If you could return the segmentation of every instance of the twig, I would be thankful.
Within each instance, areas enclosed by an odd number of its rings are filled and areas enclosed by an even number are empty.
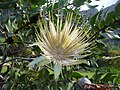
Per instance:
[[[30,62],[31,61],[35,59],[36,58],[29,58],[19,57],[15,57],[15,58],[5,61],[0,64],[0,66],[6,63],[14,61],[17,59],[28,61]]]

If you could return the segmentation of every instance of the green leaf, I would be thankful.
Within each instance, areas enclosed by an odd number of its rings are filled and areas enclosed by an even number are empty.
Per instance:
[[[97,7],[99,5],[93,5],[87,4],[88,8],[92,9],[93,8]]]
[[[62,66],[59,64],[55,64],[54,69],[54,79],[57,81],[59,78],[59,76],[62,71]]]
[[[109,38],[114,39],[112,38],[120,39],[120,36],[116,33],[115,33],[112,31],[107,31],[107,33],[105,34],[107,34]]]
[[[104,41],[103,43],[101,40],[97,40],[96,43],[97,48],[101,48],[105,47]]]
[[[87,0],[88,4],[89,3],[93,2],[91,0]]]
[[[102,13],[102,9],[101,11],[99,11],[97,16],[95,20],[95,26],[99,27],[99,24],[102,19],[101,17]]]
[[[115,21],[115,11],[110,11],[112,12],[107,13],[107,18],[106,16],[105,22],[107,25]]]
[[[30,0],[31,3],[37,5],[35,4],[40,5],[44,5],[46,2],[46,0]]]
[[[1,72],[1,73],[5,73],[7,70],[7,66],[3,66]]]
[[[8,31],[9,32],[13,32],[12,24],[10,20],[10,18],[7,23],[6,25],[5,23],[6,28]]]
[[[16,18],[12,23],[12,27],[15,29],[18,29],[16,21]]]
[[[13,4],[14,6],[14,2],[15,4],[17,0],[7,0],[7,1],[0,3],[0,9],[9,9]]]
[[[10,82],[6,82],[3,86],[3,90],[10,90],[12,85],[12,83]]]
[[[44,80],[48,79],[49,75],[49,70],[48,72],[47,68],[43,68],[43,69],[39,71],[38,78],[42,79],[40,80]]]
[[[31,66],[39,63],[39,66],[43,66],[51,62],[51,61],[47,59],[43,56],[41,56],[36,58],[27,66]]]
[[[82,77],[84,77],[78,72],[74,72],[70,74],[70,77],[74,77],[74,78],[78,79]]]
[[[94,25],[97,17],[97,15],[100,13],[96,13],[95,15],[90,18],[90,23],[92,26],[96,26]]]
[[[41,60],[38,65],[39,66],[43,66],[49,64],[51,61],[48,59],[43,59],[45,60]]]
[[[0,0],[0,2],[5,2],[10,0]]]
[[[115,14],[116,18],[120,18],[120,3],[118,3],[115,8]]]
[[[54,10],[59,8],[59,3],[57,2],[58,3],[54,3],[54,7],[51,7],[51,9],[55,9]]]
[[[14,68],[11,68],[10,73],[10,79],[13,79],[15,76],[15,72],[16,72]]]
[[[59,7],[63,7],[65,3],[65,0],[60,0],[58,3]]]
[[[98,83],[99,82],[101,78],[104,74],[103,72],[96,71],[96,73],[94,74],[92,78],[94,79],[94,83]]]
[[[117,76],[114,80],[114,84],[119,84],[120,82],[120,71]]]
[[[48,68],[46,69],[48,70],[50,75],[54,74],[54,71]]]
[[[107,82],[111,80],[110,79],[114,74],[115,73],[108,72],[101,80],[102,82],[107,83],[109,83]]]
[[[114,79],[115,80],[117,76],[115,75],[111,76],[112,77],[108,80],[112,83],[114,83]]]
[[[101,21],[100,21],[99,25],[99,29],[102,29],[105,25],[105,21],[103,20]]]
[[[86,0],[74,0],[73,3],[74,6],[79,7],[82,5],[84,5],[84,1]]]

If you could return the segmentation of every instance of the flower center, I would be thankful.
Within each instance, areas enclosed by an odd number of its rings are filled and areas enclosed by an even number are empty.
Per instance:
[[[59,61],[63,59],[64,58],[63,53],[62,51],[61,53],[61,48],[57,47],[54,49],[53,55],[53,59],[56,59],[54,60]]]

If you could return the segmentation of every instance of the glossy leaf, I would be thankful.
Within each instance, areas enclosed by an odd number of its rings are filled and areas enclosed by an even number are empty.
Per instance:
[[[105,22],[107,25],[115,21],[115,13],[116,12],[112,11],[108,13],[107,14],[107,18],[106,16]]]
[[[73,3],[74,6],[79,7],[82,5],[84,5],[84,1],[86,0],[74,0]]]
[[[120,38],[119,34],[116,33],[112,31],[107,31],[107,33],[105,34],[107,34],[109,38],[114,39],[120,39]]]
[[[7,30],[9,31],[7,32],[13,32],[12,24],[10,20],[11,19],[9,19],[7,24],[5,25]]]
[[[50,61],[50,60],[47,59],[43,56],[41,56],[36,58],[27,66],[31,66],[39,63],[39,66],[43,66],[51,62]]]
[[[15,19],[12,23],[12,27],[15,29],[18,29],[17,24]]]
[[[90,24],[93,26],[95,26],[95,23],[97,16],[99,13],[96,13],[95,15],[90,18]]]
[[[115,14],[116,18],[120,18],[120,3],[118,3],[115,8]]]
[[[54,79],[57,81],[59,78],[59,76],[62,70],[62,66],[59,64],[55,64],[54,69]]]
[[[74,72],[69,75],[71,78],[75,78],[78,79],[84,77],[78,72]]]
[[[99,27],[99,24],[102,19],[101,17],[102,13],[102,9],[101,11],[99,11],[97,16],[95,20],[95,26]]]
[[[99,29],[102,29],[105,25],[105,21],[103,20],[101,21],[100,21],[99,25]]]
[[[105,47],[105,45],[102,41],[98,40],[96,41],[96,45],[99,49]]]
[[[93,2],[91,0],[87,0],[88,4],[89,3]]]
[[[88,8],[92,9],[93,8],[98,7],[98,5],[93,5],[87,4]]]

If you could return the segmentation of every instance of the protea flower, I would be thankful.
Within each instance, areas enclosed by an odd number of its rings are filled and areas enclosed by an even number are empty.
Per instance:
[[[69,65],[78,64],[80,63],[80,59],[84,57],[86,52],[90,51],[91,46],[92,42],[91,40],[90,42],[90,29],[87,28],[85,23],[80,26],[82,27],[78,28],[78,24],[75,25],[74,22],[73,16],[72,14],[68,14],[63,23],[63,19],[62,17],[58,17],[56,23],[54,23],[53,19],[50,15],[49,18],[49,19],[38,20],[40,21],[38,23],[40,31],[38,34],[38,32],[36,33],[37,39],[38,44],[39,42],[39,46],[44,54],[43,55],[48,59],[56,64],[56,63],[62,65]]]

